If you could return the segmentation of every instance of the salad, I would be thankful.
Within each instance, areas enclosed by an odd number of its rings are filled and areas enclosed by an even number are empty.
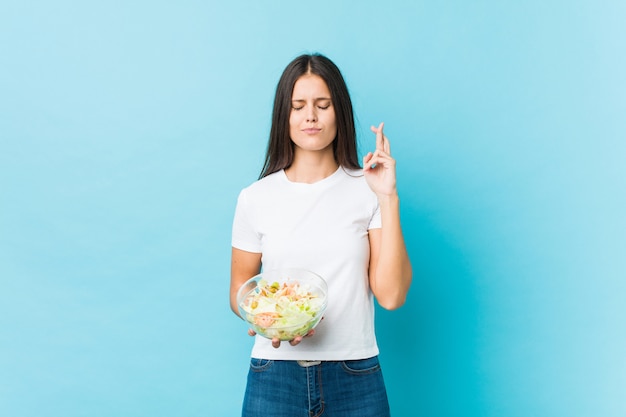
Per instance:
[[[295,281],[288,280],[281,283],[275,281],[271,282],[261,279],[253,290],[243,298],[240,304],[240,309],[246,315],[246,319],[253,327],[256,332],[268,338],[278,338],[282,340],[290,340],[298,336],[303,336],[319,322],[320,316],[324,308],[324,299],[312,291],[308,285],[303,285]]]

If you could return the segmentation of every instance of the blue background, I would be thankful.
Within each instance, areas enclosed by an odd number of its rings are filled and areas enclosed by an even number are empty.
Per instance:
[[[4,1],[0,8],[0,413],[6,417],[88,416],[237,416],[240,408],[252,340],[228,306],[230,228],[237,192],[257,178],[266,146],[274,89],[284,65],[302,52],[324,52],[340,66],[351,90],[357,115],[361,154],[375,146],[368,126],[384,121],[398,164],[401,213],[415,278],[406,306],[396,312],[377,310],[379,343],[394,416],[537,417],[624,417],[626,380],[626,140],[626,3],[619,1],[315,1]]]

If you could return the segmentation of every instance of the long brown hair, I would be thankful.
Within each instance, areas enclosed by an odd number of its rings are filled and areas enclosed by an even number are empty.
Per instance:
[[[289,134],[289,119],[292,106],[292,96],[295,83],[302,76],[306,74],[312,74],[320,76],[326,83],[330,91],[332,103],[335,113],[337,128],[337,135],[333,142],[333,150],[336,163],[345,168],[360,169],[357,152],[356,134],[352,103],[345,81],[338,67],[328,58],[320,54],[305,54],[294,59],[285,69],[277,85],[273,109],[270,135],[264,164],[259,179],[288,167],[293,163],[294,155],[294,146]]]

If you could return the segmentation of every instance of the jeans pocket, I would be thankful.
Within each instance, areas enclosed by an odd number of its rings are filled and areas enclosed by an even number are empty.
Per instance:
[[[380,370],[380,364],[377,356],[374,357],[360,360],[350,360],[342,361],[341,364],[343,370],[351,374],[357,375],[361,375],[370,374],[376,372]]]
[[[274,361],[272,360],[256,358],[251,358],[250,363],[250,369],[254,372],[262,372],[269,368],[273,363]]]

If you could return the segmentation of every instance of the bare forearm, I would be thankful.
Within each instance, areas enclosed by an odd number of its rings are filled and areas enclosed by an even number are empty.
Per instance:
[[[399,201],[397,194],[390,196],[379,197],[379,201],[381,212],[382,225],[378,256],[373,274],[372,288],[380,305],[388,309],[398,308],[404,304],[412,279],[412,270],[400,224]]]
[[[261,265],[261,253],[256,253],[248,252],[234,248],[232,248],[231,263],[230,303],[231,310],[237,315],[240,316],[238,309],[236,297],[238,291],[242,284],[246,282],[250,278],[258,273],[259,273]]]

